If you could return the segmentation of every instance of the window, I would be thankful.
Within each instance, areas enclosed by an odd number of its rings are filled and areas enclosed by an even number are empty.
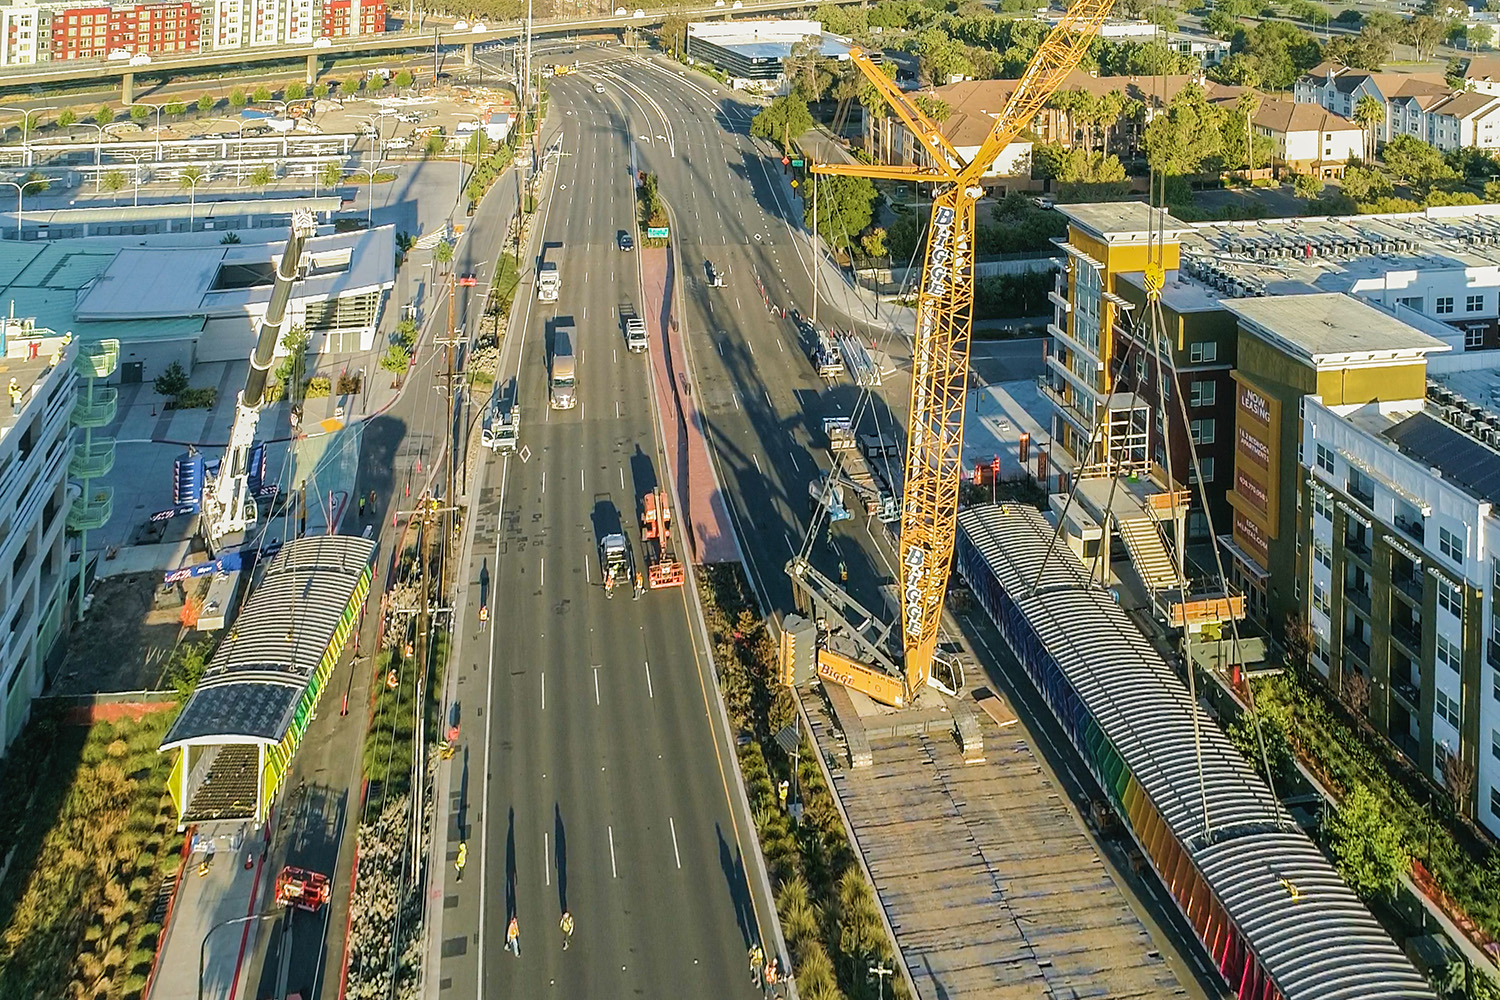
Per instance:
[[[1317,444],[1315,454],[1315,463],[1318,468],[1329,473],[1333,473],[1334,469],[1334,453],[1331,449],[1321,444]]]
[[[1466,297],[1466,312],[1471,313],[1481,312],[1484,308],[1484,295],[1482,294],[1471,294]]]
[[[1203,407],[1214,406],[1216,402],[1216,383],[1212,381],[1193,381],[1190,386],[1190,406],[1195,407]]]
[[[1439,551],[1445,557],[1457,563],[1463,563],[1465,556],[1464,539],[1445,528],[1439,528]]]
[[[1500,789],[1492,787],[1490,791],[1490,808],[1493,815],[1500,817]]]
[[[1492,756],[1500,761],[1500,731],[1492,730]]]
[[[1189,483],[1210,483],[1214,481],[1215,467],[1215,458],[1211,457],[1199,457],[1198,469],[1190,469]]]
[[[1329,616],[1330,612],[1328,594],[1326,588],[1320,583],[1314,582],[1312,586],[1312,603],[1314,608],[1325,616]]]
[[[1440,689],[1435,689],[1435,705],[1438,716],[1456,728],[1460,725],[1460,707],[1458,702]]]
[[[1315,515],[1327,521],[1332,521],[1332,507],[1330,495],[1320,490],[1313,490],[1313,507]]]
[[[1207,445],[1215,443],[1216,433],[1216,421],[1213,417],[1191,421],[1190,427],[1192,439],[1195,444]]]
[[[1213,363],[1217,358],[1217,342],[1194,342],[1190,344],[1189,356],[1191,364]]]
[[[1439,607],[1460,619],[1463,617],[1463,597],[1461,591],[1444,583],[1437,586],[1437,598]]]
[[[1398,305],[1413,309],[1419,311],[1423,310],[1424,300],[1422,296],[1413,296],[1411,297],[1401,297],[1397,299]]]
[[[1313,544],[1313,552],[1315,561],[1320,565],[1327,569],[1331,569],[1332,560],[1330,548],[1319,540],[1314,539]]]
[[[1442,296],[1435,299],[1435,313],[1439,315],[1445,315],[1454,313],[1454,298],[1451,296]]]
[[[1460,645],[1452,641],[1445,635],[1440,634],[1436,635],[1436,657],[1438,664],[1446,667],[1457,673],[1461,672],[1462,649]]]
[[[1485,327],[1480,326],[1466,328],[1464,332],[1464,346],[1466,350],[1482,348],[1484,344]]]

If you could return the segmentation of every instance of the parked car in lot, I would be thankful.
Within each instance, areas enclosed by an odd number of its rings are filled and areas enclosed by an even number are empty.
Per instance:
[[[386,146],[389,149],[401,150],[410,149],[412,146],[412,140],[407,137],[401,137],[392,139],[387,141]]]
[[[331,39],[325,36],[326,37],[319,37],[314,43],[314,49],[327,49],[332,47],[332,43]]]

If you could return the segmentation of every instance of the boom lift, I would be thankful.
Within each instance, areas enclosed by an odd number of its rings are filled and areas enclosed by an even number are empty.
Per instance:
[[[258,516],[256,499],[249,487],[252,469],[251,456],[269,370],[285,321],[287,304],[299,271],[306,241],[315,233],[315,221],[311,210],[295,209],[292,216],[289,237],[277,266],[271,296],[259,325],[245,386],[237,399],[230,439],[218,469],[203,494],[202,531],[211,551],[223,547],[227,539],[254,524]]]
[[[672,542],[671,515],[664,490],[657,489],[643,496],[642,538],[646,553],[648,586],[653,589],[682,586],[685,578],[684,567],[676,556]]]
[[[280,904],[314,912],[329,902],[331,889],[329,876],[288,865],[278,875],[275,886],[275,898]]]
[[[934,122],[856,46],[849,57],[918,140],[928,165],[813,164],[812,173],[925,182],[940,186],[934,197],[919,286],[900,539],[901,666],[893,679],[887,655],[865,643],[862,670],[825,668],[826,649],[818,650],[817,671],[887,704],[905,704],[931,682],[955,538],[961,468],[961,451],[973,303],[975,205],[982,192],[978,181],[1003,149],[1031,123],[1087,50],[1115,0],[1076,0],[1042,42],[978,152],[966,163]],[[795,558],[787,568],[797,590],[824,612],[839,604],[840,588],[813,572],[805,559]],[[889,696],[891,680],[899,682],[900,701]]]

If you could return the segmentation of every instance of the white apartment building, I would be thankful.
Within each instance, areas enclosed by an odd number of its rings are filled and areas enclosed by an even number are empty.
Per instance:
[[[1500,498],[1500,416],[1429,381],[1425,398],[1329,407],[1316,396],[1304,397],[1300,461],[1307,482],[1306,522],[1309,622],[1315,636],[1313,666],[1328,677],[1335,664],[1368,680],[1371,723],[1439,784],[1445,783],[1443,758],[1454,752],[1474,766],[1473,815],[1490,833],[1500,835],[1500,520],[1494,506]]]
[[[292,44],[311,44],[320,35],[319,6],[312,0],[214,0],[213,22],[209,31],[214,49],[224,49]]]
[[[0,66],[31,65],[46,58],[46,54],[50,46],[50,15],[46,9],[38,6],[0,6]]]
[[[1349,157],[1362,155],[1365,133],[1352,121],[1318,106],[1269,99],[1262,102],[1253,115],[1251,124],[1257,133],[1271,140],[1275,163],[1297,172],[1324,177],[1341,175]]]
[[[31,702],[43,688],[45,661],[61,633],[66,615],[69,551],[65,530],[70,514],[68,478],[73,452],[72,417],[77,397],[77,379],[71,363],[75,347],[51,331],[34,329],[28,321],[0,320],[5,368],[0,377],[8,396],[0,401],[0,615],[4,615],[4,629],[0,636],[0,754],[11,744],[29,717]]]
[[[1372,73],[1326,63],[1316,67],[1294,84],[1295,102],[1319,105],[1329,111],[1352,119],[1362,96],[1372,96],[1385,107],[1385,119],[1375,127],[1377,144],[1383,144],[1396,135],[1412,135],[1444,151],[1474,146],[1486,150],[1500,149],[1500,73],[1490,77],[1492,59],[1475,58],[1466,73],[1465,89],[1455,90],[1436,75],[1423,73]]]
[[[1477,92],[1461,91],[1453,94],[1430,109],[1427,114],[1428,135],[1425,140],[1443,151],[1472,147],[1488,150],[1500,149],[1500,96]]]

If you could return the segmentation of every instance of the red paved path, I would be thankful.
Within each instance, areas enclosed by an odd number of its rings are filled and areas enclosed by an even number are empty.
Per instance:
[[[702,416],[698,409],[682,343],[682,331],[674,325],[672,307],[677,270],[671,249],[642,248],[643,312],[651,337],[653,386],[662,420],[669,478],[684,509],[676,513],[694,561],[699,564],[738,561],[739,555],[731,527],[726,504],[711,462]]]

